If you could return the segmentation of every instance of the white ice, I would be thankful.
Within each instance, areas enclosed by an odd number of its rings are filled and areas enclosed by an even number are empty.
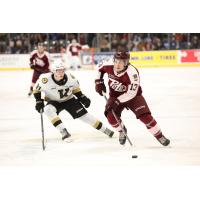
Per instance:
[[[165,136],[171,139],[171,143],[169,147],[164,147],[159,144],[147,130],[143,124],[135,118],[135,115],[130,111],[124,111],[122,117],[124,123],[127,127],[129,136],[135,146],[131,147],[128,142],[125,147],[120,145],[118,141],[118,136],[117,132],[112,139],[78,120],[73,120],[69,114],[65,111],[61,113],[61,118],[74,139],[73,143],[66,143],[61,140],[61,136],[48,120],[45,115],[44,120],[44,127],[46,142],[46,150],[42,152],[41,134],[40,115],[34,110],[35,102],[33,97],[29,98],[27,96],[32,75],[32,71],[0,71],[0,78],[0,166],[39,166],[43,165],[54,166],[107,166],[164,165],[200,165],[200,68],[185,67],[187,68],[145,68],[139,69],[144,96],[148,103],[153,115],[159,124]],[[90,70],[86,71],[72,71],[81,84],[82,91],[90,98],[92,102],[88,111],[99,119],[111,128],[103,114],[105,104],[105,100],[96,93],[94,87],[95,71]],[[138,159],[132,159],[131,155],[138,155]]]

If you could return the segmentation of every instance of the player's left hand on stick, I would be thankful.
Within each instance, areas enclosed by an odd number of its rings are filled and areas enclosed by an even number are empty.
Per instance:
[[[90,99],[83,94],[82,94],[80,98],[77,99],[87,108],[89,107],[91,102]]]
[[[40,101],[36,101],[35,109],[40,113],[42,111],[43,113],[44,104],[44,100],[38,100]]]
[[[105,112],[106,113],[110,112],[112,110],[115,112],[117,108],[120,104],[120,101],[116,98],[109,98],[106,105]]]

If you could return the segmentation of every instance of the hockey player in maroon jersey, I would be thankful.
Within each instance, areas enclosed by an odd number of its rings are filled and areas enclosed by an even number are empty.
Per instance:
[[[107,117],[108,121],[119,133],[119,141],[121,145],[124,145],[126,141],[126,137],[123,133],[123,131],[128,132],[126,128],[121,120],[121,114],[124,108],[128,108],[135,114],[137,119],[144,123],[149,131],[161,144],[165,146],[169,145],[170,141],[163,135],[161,130],[156,121],[151,114],[151,112],[142,94],[142,89],[140,85],[140,79],[139,74],[137,69],[129,63],[130,55],[128,52],[116,52],[114,56],[114,60],[110,62],[105,62],[100,64],[98,68],[98,76],[95,82],[95,86],[96,92],[102,95],[106,92],[106,88],[103,77],[106,72],[108,74],[109,96],[105,109],[105,116]],[[112,110],[118,118],[118,123],[114,116]],[[120,121],[121,125],[118,124]]]
[[[30,57],[30,68],[33,69],[32,82],[31,87],[30,85],[30,90],[28,94],[28,96],[32,96],[31,95],[33,91],[33,88],[40,75],[44,73],[50,72],[49,65],[49,55],[47,51],[45,51],[44,44],[42,43],[38,43],[37,48],[37,50],[32,51]]]

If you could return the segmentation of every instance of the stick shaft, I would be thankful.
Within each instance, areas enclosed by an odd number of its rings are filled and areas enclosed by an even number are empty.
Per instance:
[[[114,111],[112,109],[112,113],[115,119],[119,125],[122,130],[123,133],[127,139],[130,145],[133,146],[133,145],[130,139],[126,133],[122,125],[116,115]]]
[[[42,139],[42,144],[43,152],[45,150],[45,146],[44,135],[44,127],[43,118],[43,114],[41,110],[40,114],[41,118],[41,125]]]
[[[112,113],[115,119],[119,125],[122,130],[123,133],[127,139],[130,145],[133,146],[133,145],[130,139],[126,133],[121,123],[117,117],[114,111],[112,109]],[[104,92],[103,95],[107,103],[108,100]]]

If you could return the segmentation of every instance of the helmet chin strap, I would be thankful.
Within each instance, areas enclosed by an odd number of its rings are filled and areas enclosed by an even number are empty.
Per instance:
[[[59,80],[56,80],[54,74],[52,74],[52,78],[57,85],[64,85],[67,81],[68,79],[66,74],[64,74],[63,78]]]

